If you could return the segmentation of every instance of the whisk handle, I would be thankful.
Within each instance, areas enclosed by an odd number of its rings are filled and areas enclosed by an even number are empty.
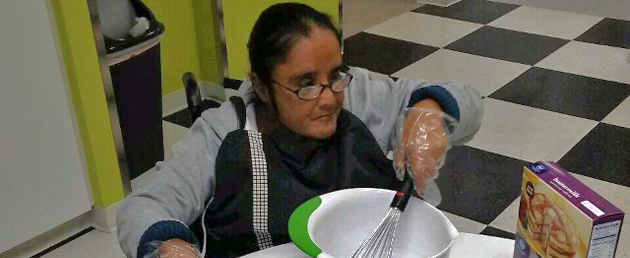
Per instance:
[[[412,194],[413,186],[413,181],[411,177],[405,173],[405,178],[403,184],[401,188],[395,195],[390,206],[390,207],[399,209],[400,211],[404,211]]]

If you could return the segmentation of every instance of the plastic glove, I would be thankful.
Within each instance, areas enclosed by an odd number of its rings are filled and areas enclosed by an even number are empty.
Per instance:
[[[147,245],[150,245],[154,251],[147,254],[142,258],[202,258],[204,257],[196,246],[194,245],[179,239],[172,239],[167,241],[157,241],[151,242]]]
[[[437,206],[441,201],[441,195],[434,181],[438,176],[439,170],[443,165],[446,158],[446,153],[451,147],[449,139],[449,126],[451,128],[457,124],[457,120],[439,110],[419,108],[407,108],[400,117],[397,123],[397,138],[398,142],[395,150],[394,163],[398,178],[402,180],[406,165],[408,172],[413,179],[417,193],[432,205]]]

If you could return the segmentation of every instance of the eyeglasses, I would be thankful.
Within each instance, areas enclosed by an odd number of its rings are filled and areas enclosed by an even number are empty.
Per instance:
[[[306,100],[312,100],[318,98],[321,94],[325,88],[330,88],[332,92],[337,93],[344,91],[344,89],[348,87],[353,77],[353,76],[347,73],[342,71],[335,78],[331,80],[329,84],[325,85],[317,85],[302,87],[297,90],[279,83],[273,80],[272,82],[297,95],[299,99]]]

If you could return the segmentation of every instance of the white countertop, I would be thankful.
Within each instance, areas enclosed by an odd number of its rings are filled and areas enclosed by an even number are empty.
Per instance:
[[[461,233],[460,234],[453,245],[450,257],[453,258],[511,258],[513,255],[514,240],[475,234]],[[271,257],[284,258],[308,258],[308,256],[302,253],[294,244],[290,243],[268,249],[245,256],[242,258],[267,258]]]

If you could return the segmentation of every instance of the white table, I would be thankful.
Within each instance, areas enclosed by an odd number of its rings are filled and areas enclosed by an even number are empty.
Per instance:
[[[514,240],[475,234],[461,233],[453,245],[450,256],[452,258],[511,258],[513,255]],[[290,243],[268,249],[245,256],[242,258],[267,258],[271,257],[284,258],[309,258],[305,254],[300,251],[294,244]]]

